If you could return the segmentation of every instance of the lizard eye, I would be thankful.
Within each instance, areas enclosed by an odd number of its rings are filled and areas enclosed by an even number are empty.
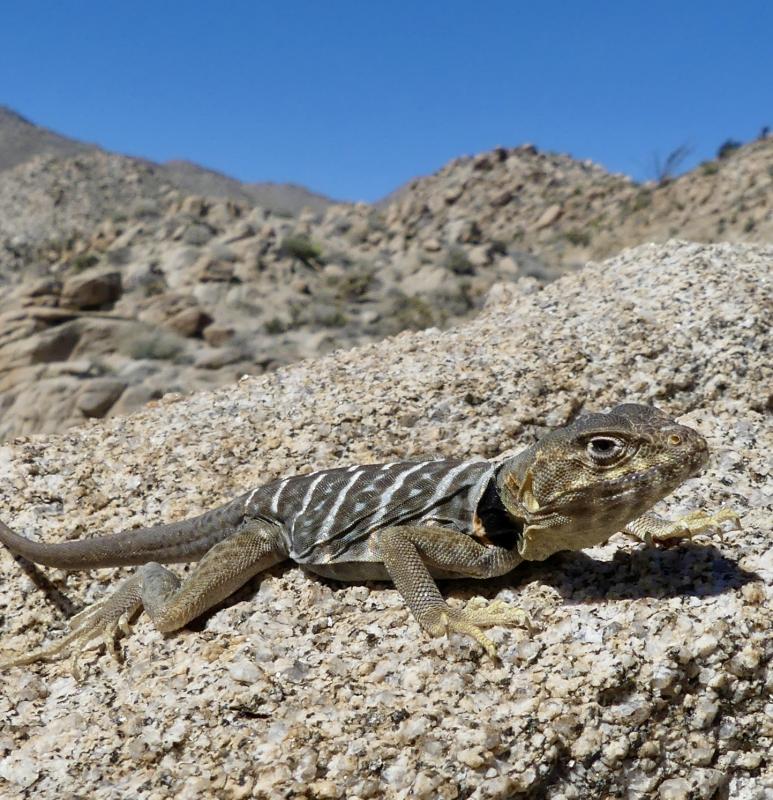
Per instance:
[[[596,463],[605,464],[615,460],[624,450],[624,444],[619,440],[611,437],[599,436],[589,440],[586,446],[586,450],[589,457]]]

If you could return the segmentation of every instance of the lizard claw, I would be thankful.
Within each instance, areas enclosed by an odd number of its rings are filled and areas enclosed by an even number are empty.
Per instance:
[[[674,540],[693,540],[695,536],[711,529],[717,530],[721,542],[723,532],[722,523],[729,521],[734,523],[733,529],[740,529],[740,517],[731,509],[725,508],[714,514],[709,514],[701,510],[692,512],[666,525],[660,530],[655,531],[650,534],[650,541],[655,544],[662,544]]]
[[[80,681],[82,676],[78,663],[80,656],[96,642],[96,646],[104,645],[106,651],[118,660],[119,656],[116,645],[116,636],[118,631],[125,633],[129,630],[129,620],[141,606],[136,579],[130,578],[113,594],[82,610],[71,619],[69,633],[49,646],[38,649],[0,664],[0,670],[15,666],[23,666],[40,660],[45,661],[61,654],[70,647],[74,648],[70,662],[70,670],[76,680]]]
[[[479,643],[492,659],[498,659],[496,646],[483,632],[482,627],[507,626],[515,624],[525,625],[531,629],[527,615],[522,610],[503,601],[497,600],[487,604],[483,598],[472,598],[463,609],[453,609],[449,607],[441,609],[434,609],[421,620],[423,627],[433,635],[438,636],[455,632],[469,636]]]
[[[463,613],[468,620],[483,627],[521,625],[531,627],[528,617],[523,610],[499,599],[487,604],[483,597],[477,597],[470,600],[464,608]]]

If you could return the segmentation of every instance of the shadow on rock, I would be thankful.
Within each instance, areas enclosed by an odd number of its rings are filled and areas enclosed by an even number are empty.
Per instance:
[[[558,554],[529,572],[529,579],[543,581],[555,587],[567,602],[581,603],[602,600],[635,599],[647,597],[664,598],[683,596],[703,597],[714,596],[738,589],[748,583],[762,578],[755,573],[744,570],[733,560],[725,556],[715,546],[684,543],[679,546],[666,549],[646,548],[629,553],[617,551],[611,561],[598,561],[581,552]]]

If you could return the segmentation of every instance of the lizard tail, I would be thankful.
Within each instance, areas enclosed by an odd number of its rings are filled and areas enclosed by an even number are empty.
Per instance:
[[[12,552],[38,564],[66,569],[79,569],[136,565],[153,561],[161,563],[181,563],[199,560],[214,545],[235,531],[244,518],[244,502],[238,498],[233,502],[190,519],[146,528],[131,529],[110,535],[68,542],[46,544],[31,540],[17,534],[0,520],[0,542]]]

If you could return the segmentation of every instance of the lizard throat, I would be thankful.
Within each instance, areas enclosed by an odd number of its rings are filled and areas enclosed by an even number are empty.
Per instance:
[[[508,513],[497,491],[496,478],[492,477],[482,495],[475,512],[475,516],[482,530],[479,537],[487,543],[510,550],[520,546],[523,538],[524,523]]]

